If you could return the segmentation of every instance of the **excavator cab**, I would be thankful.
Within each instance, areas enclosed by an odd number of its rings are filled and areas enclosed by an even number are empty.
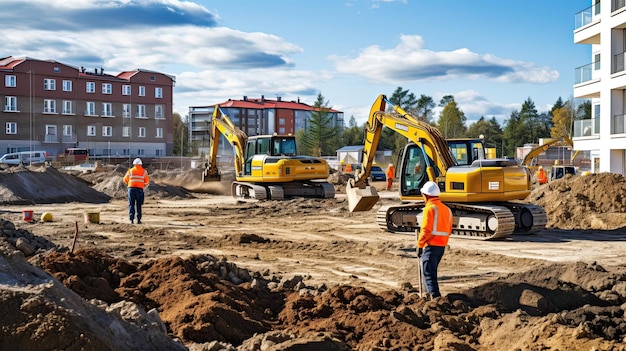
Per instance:
[[[421,195],[420,190],[423,184],[429,180],[426,172],[427,162],[423,151],[418,145],[411,143],[404,148],[400,158],[401,162],[399,169],[401,174],[399,187],[402,196],[416,196]],[[429,164],[433,164],[431,160]]]

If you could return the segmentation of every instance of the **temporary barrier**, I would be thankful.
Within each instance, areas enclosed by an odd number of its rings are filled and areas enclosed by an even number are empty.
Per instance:
[[[23,220],[28,222],[33,221],[33,210],[24,210],[22,211],[23,215]]]
[[[85,215],[85,223],[93,223],[98,224],[100,220],[100,213],[98,212],[86,212]]]

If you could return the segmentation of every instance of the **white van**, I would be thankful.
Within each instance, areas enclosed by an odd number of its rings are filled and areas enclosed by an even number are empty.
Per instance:
[[[3,155],[0,159],[0,164],[9,164],[13,165],[24,164],[26,165],[31,164],[36,164],[45,163],[47,153],[44,151],[26,151],[22,152],[10,153]]]

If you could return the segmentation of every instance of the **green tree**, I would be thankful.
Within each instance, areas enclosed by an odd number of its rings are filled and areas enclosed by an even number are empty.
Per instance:
[[[190,150],[189,147],[189,131],[186,123],[182,119],[179,113],[173,113],[173,132],[174,136],[173,141],[173,155],[178,156],[182,156],[189,155]]]
[[[364,126],[360,127],[357,125],[355,117],[351,115],[348,128],[345,129],[343,133],[343,146],[350,145],[360,145],[364,144]]]
[[[421,95],[417,102],[416,112],[416,116],[418,119],[427,123],[432,123],[433,108],[436,107],[432,97],[422,94]]]
[[[456,138],[464,136],[466,132],[467,128],[465,124],[466,122],[466,117],[464,113],[459,109],[456,102],[453,100],[448,102],[440,114],[438,122],[438,128],[443,134],[446,139],[452,138]]]
[[[446,95],[442,97],[438,106],[440,107],[444,107],[448,105],[451,102],[455,101],[453,95]]]
[[[334,155],[340,144],[339,139],[341,128],[334,124],[334,115],[329,111],[331,108],[320,91],[317,97],[317,99],[313,105],[313,109],[307,122],[308,125],[305,132],[302,136],[301,143],[303,147],[300,151],[312,156]]]
[[[497,157],[503,157],[502,148],[503,132],[502,128],[494,116],[490,120],[486,120],[484,116],[481,116],[479,120],[469,126],[465,136],[469,138],[478,138],[482,135],[486,147],[495,147],[497,152]]]
[[[577,108],[576,106],[575,120],[580,120],[591,119],[592,117],[591,109],[592,109],[591,101],[589,100],[584,100],[582,103],[578,104]]]

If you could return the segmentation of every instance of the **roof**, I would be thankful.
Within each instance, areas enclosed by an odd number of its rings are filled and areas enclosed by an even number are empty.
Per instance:
[[[364,147],[364,145],[352,145],[350,146],[345,146],[337,150],[337,152],[348,152],[359,151],[363,151]]]
[[[264,97],[258,98],[252,98],[244,97],[243,99],[239,100],[230,99],[227,101],[220,103],[220,107],[237,108],[262,109],[284,109],[293,110],[316,111],[321,110],[299,101],[284,101],[280,99],[265,99]],[[333,113],[340,113],[342,112],[331,108],[327,108],[327,111]]]

